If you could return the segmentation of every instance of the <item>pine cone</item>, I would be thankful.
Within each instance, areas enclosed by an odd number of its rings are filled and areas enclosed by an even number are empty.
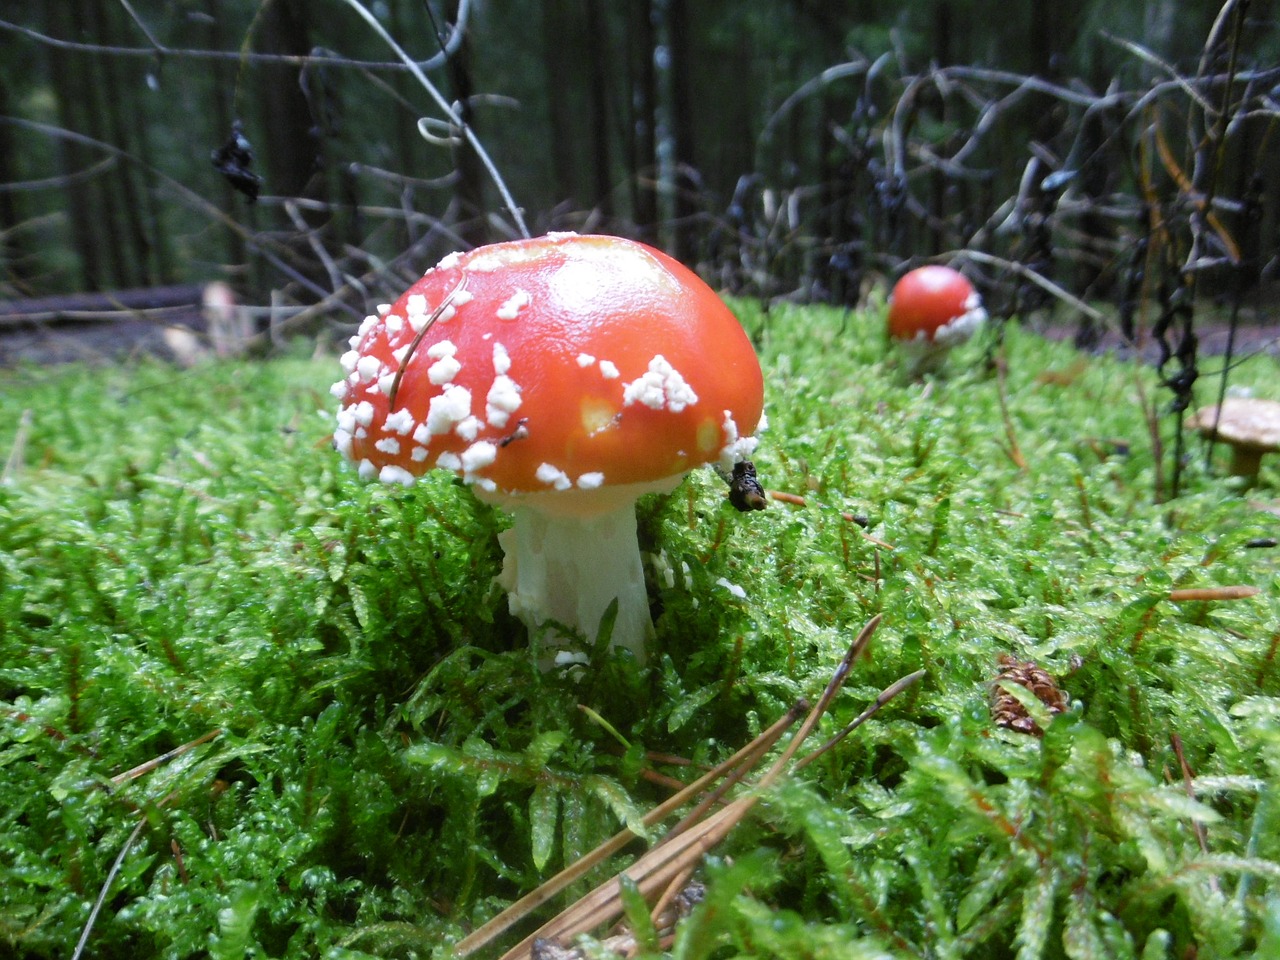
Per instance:
[[[1000,681],[1011,681],[1027,689],[1041,701],[1053,716],[1064,712],[1068,706],[1068,699],[1052,676],[1033,662],[1024,662],[1007,653],[998,658],[1000,670],[993,683],[992,706],[992,715],[996,725],[1035,736],[1043,736],[1043,731],[1017,699],[1000,685]]]

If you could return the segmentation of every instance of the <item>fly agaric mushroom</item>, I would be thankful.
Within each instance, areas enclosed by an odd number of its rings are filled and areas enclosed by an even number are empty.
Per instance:
[[[958,271],[944,265],[926,265],[908,272],[895,285],[890,296],[887,323],[888,334],[910,357],[917,372],[922,372],[938,364],[950,348],[969,339],[987,318],[980,296],[967,278]]]
[[[555,234],[448,255],[378,316],[367,318],[342,360],[345,376],[332,389],[341,404],[334,436],[337,449],[357,465],[361,476],[409,486],[431,467],[454,471],[483,499],[510,511],[514,525],[498,537],[505,556],[499,583],[507,590],[510,610],[534,631],[552,621],[594,639],[608,605],[618,600],[611,645],[628,649],[641,661],[652,629],[636,530],[635,500],[646,492],[671,491],[693,466],[718,462],[727,470],[752,453],[763,406],[763,376],[749,340],[726,304],[690,270],[654,248],[614,237]]]
[[[1232,447],[1232,459],[1230,469],[1232,475],[1254,479],[1258,473],[1263,454],[1280,450],[1280,402],[1255,398],[1234,397],[1224,399],[1220,407],[1216,405],[1203,408],[1187,421],[1187,425],[1205,437],[1226,443]]]

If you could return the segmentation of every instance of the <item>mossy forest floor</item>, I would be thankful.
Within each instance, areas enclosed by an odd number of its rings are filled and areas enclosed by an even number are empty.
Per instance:
[[[658,631],[647,671],[619,657],[584,671],[540,672],[494,585],[502,518],[449,478],[431,476],[411,491],[361,483],[328,446],[336,361],[303,357],[174,368],[158,364],[0,371],[0,903],[0,954],[31,957],[97,957],[444,957],[462,936],[660,801],[826,685],[853,636],[877,613],[882,625],[815,735],[815,745],[841,729],[890,683],[919,669],[925,676],[813,764],[779,781],[698,870],[706,897],[655,950],[681,957],[1211,958],[1280,956],[1280,547],[1280,457],[1246,490],[1189,441],[1179,498],[1156,504],[1154,446],[1142,403],[1167,404],[1153,371],[1007,330],[1003,384],[972,343],[935,379],[912,384],[885,358],[877,316],[736,304],[762,349],[770,424],[755,461],[766,486],[807,500],[739,515],[710,471],[638,511]],[[1037,664],[1068,706],[1058,714],[1001,674],[1002,655]],[[1231,383],[1280,400],[1278,361],[1259,355],[1233,370]],[[544,919],[644,851],[640,840],[539,912]],[[1244,599],[1177,600],[1176,590],[1260,587]],[[1044,736],[1002,725],[1022,709]],[[1172,450],[1174,420],[1161,416],[1161,441]],[[1211,402],[1218,382],[1205,377],[1199,399]]]

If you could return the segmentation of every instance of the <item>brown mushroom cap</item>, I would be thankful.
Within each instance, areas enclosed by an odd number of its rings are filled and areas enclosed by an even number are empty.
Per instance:
[[[1260,459],[1263,454],[1280,450],[1280,402],[1254,398],[1226,398],[1220,407],[1216,405],[1203,408],[1187,421],[1187,425],[1208,438],[1225,442],[1233,447],[1232,474],[1240,476],[1253,476],[1258,472]]]

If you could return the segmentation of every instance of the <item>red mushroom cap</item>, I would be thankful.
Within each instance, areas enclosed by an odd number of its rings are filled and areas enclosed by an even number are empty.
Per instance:
[[[908,272],[898,281],[891,294],[888,318],[888,332],[893,339],[901,341],[924,341],[929,343],[950,344],[968,339],[986,317],[980,297],[968,279],[952,268],[940,265],[927,265]]]
[[[342,363],[348,375],[333,388],[341,402],[335,444],[368,475],[403,484],[435,466],[452,469],[490,493],[525,493],[654,482],[716,459],[731,463],[749,455],[763,410],[763,378],[753,348],[735,317],[714,292],[688,268],[653,248],[611,236],[557,235],[497,244],[446,257],[378,317],[369,317]]]

